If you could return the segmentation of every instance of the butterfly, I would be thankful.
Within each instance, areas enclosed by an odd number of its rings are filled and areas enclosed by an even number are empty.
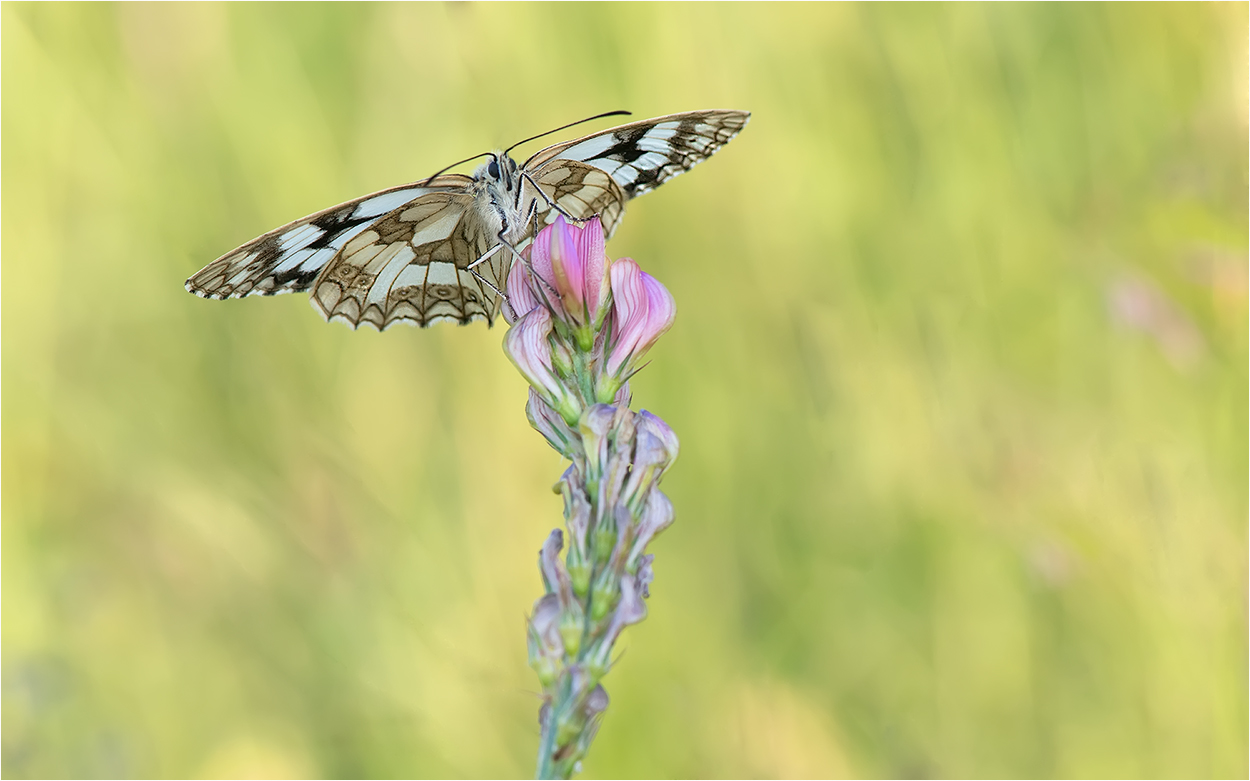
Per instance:
[[[342,321],[354,329],[365,323],[381,330],[401,321],[425,327],[440,322],[493,321],[500,309],[508,273],[516,255],[542,227],[560,216],[582,222],[598,214],[608,239],[619,225],[627,201],[647,192],[707,159],[742,130],[751,116],[745,111],[711,110],[673,114],[626,124],[542,149],[520,165],[507,154],[516,146],[579,124],[574,123],[478,157],[490,157],[471,176],[445,173],[463,160],[424,180],[376,192],[319,212],[266,233],[213,261],[187,280],[186,290],[204,298],[219,299],[310,291],[311,305],[329,321]],[[589,119],[629,113],[617,111]]]

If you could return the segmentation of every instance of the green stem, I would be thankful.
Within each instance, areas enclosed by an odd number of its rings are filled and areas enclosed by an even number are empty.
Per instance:
[[[543,725],[540,743],[537,769],[536,774],[537,779],[555,779],[553,757],[555,749],[554,743],[555,727],[555,703],[553,702],[552,707],[548,715],[547,723]]]

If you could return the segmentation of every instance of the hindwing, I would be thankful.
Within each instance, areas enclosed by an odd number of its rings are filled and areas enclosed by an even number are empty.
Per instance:
[[[627,196],[611,175],[599,167],[576,160],[556,158],[537,167],[530,175],[548,197],[537,200],[540,223],[539,227],[554,221],[559,212],[550,206],[548,199],[577,220],[587,220],[598,215],[607,238],[611,237],[622,218]]]
[[[340,320],[354,328],[365,322],[380,330],[403,320],[423,327],[445,321],[463,324],[476,320],[492,321],[498,310],[510,257],[501,251],[470,271],[468,267],[499,242],[475,217],[473,196],[467,193],[427,193],[381,217],[346,243],[314,281],[311,299],[315,308],[329,320]]]

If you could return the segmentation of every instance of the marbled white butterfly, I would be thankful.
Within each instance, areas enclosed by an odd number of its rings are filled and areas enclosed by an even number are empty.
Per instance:
[[[327,320],[339,320],[354,328],[366,323],[381,330],[401,320],[424,327],[437,322],[494,321],[514,254],[559,213],[579,221],[599,215],[608,238],[620,223],[626,201],[649,191],[712,155],[747,125],[748,111],[711,110],[674,114],[627,124],[543,149],[518,166],[506,150],[479,155],[491,158],[470,176],[445,173],[349,201],[270,231],[213,261],[185,282],[187,290],[202,297],[217,299],[311,291],[311,303]]]

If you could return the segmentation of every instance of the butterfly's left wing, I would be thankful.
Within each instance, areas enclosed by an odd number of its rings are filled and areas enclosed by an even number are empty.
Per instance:
[[[524,168],[541,188],[562,208],[578,219],[588,219],[598,213],[609,238],[619,223],[626,201],[651,190],[708,158],[737,135],[750,119],[749,112],[730,110],[709,110],[668,115],[628,124],[542,149],[525,162]],[[555,219],[555,209],[541,215],[546,223]]]

